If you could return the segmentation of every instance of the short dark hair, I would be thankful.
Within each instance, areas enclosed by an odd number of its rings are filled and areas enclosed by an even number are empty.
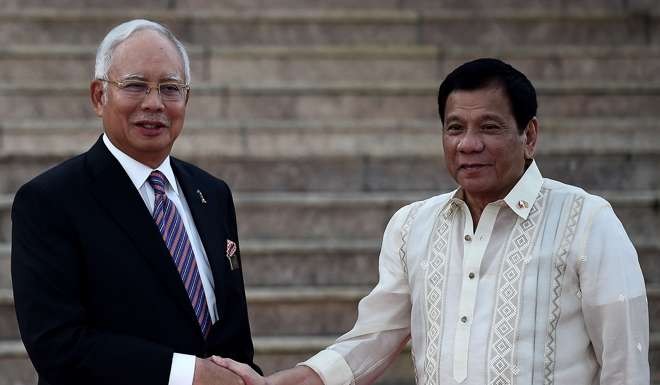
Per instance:
[[[508,64],[500,60],[491,58],[481,58],[463,64],[452,71],[440,85],[438,95],[438,106],[440,118],[443,124],[446,102],[449,94],[455,90],[475,90],[488,87],[494,83],[502,85],[510,103],[511,109],[519,130],[522,133],[529,122],[537,113],[537,98],[535,88],[525,75]]]

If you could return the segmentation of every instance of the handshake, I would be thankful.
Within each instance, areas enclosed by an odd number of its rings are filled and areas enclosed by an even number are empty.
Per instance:
[[[193,385],[324,385],[320,377],[311,368],[304,366],[299,366],[279,372],[267,377],[263,377],[248,365],[234,361],[231,359],[214,356],[207,359],[197,358],[196,361]]]

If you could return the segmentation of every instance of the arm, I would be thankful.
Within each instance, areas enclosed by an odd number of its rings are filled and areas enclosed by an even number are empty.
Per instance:
[[[402,228],[411,208],[410,204],[396,212],[388,223],[384,233],[379,260],[379,282],[371,292],[360,301],[358,308],[358,318],[352,330],[339,338],[336,343],[301,364],[310,368],[320,377],[325,385],[359,385],[373,383],[399,355],[400,351],[404,348],[410,337],[411,300],[407,277],[403,269],[399,252],[402,246]]]
[[[607,205],[599,209],[593,216],[590,229],[582,254],[583,262],[579,269],[582,304],[586,326],[598,361],[601,366],[600,385],[628,385],[648,383],[650,373],[648,360],[649,332],[648,307],[646,297],[644,281],[635,250],[621,223],[614,213],[611,207]]]
[[[338,339],[336,343],[294,368],[278,372],[265,378],[259,376],[245,365],[237,363],[231,360],[214,357],[215,362],[239,374],[248,385],[334,385],[365,384],[372,383],[389,365],[398,355],[409,339],[411,302],[407,280],[398,254],[402,243],[401,228],[410,207],[405,207],[397,212],[390,221],[385,231],[379,262],[379,283],[370,294],[360,301],[358,319],[353,329]]]
[[[146,340],[128,335],[95,328],[83,304],[91,299],[85,297],[84,251],[69,214],[60,202],[39,185],[32,183],[20,189],[15,198],[12,213],[12,277],[16,309],[22,338],[33,364],[42,379],[52,384],[127,384],[131,385],[146,384],[167,385],[174,352],[171,348]]]

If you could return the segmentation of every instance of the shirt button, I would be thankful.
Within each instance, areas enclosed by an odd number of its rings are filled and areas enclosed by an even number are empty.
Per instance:
[[[468,275],[469,279],[473,279],[475,278],[475,274],[472,272],[471,271]]]
[[[465,235],[465,238],[464,236],[465,241],[469,241],[468,242],[472,240],[472,237],[469,235]]]
[[[460,320],[462,323],[466,323],[468,319],[467,316],[462,316],[460,319]]]

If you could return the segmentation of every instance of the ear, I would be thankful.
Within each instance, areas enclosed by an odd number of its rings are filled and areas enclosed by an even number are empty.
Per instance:
[[[103,115],[103,108],[104,102],[107,98],[105,91],[103,82],[99,80],[93,80],[90,85],[90,96],[93,107],[97,116],[102,117]]]
[[[534,158],[535,150],[538,138],[539,126],[538,119],[534,116],[529,122],[523,133],[524,147],[524,151],[525,159],[529,160]]]

